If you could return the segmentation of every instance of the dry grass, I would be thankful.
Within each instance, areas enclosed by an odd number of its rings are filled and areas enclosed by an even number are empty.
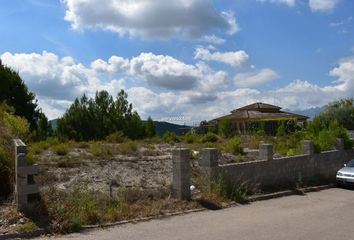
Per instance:
[[[79,187],[71,191],[65,191],[52,188],[42,193],[45,206],[52,223],[52,227],[53,231],[63,233],[76,231],[80,229],[82,225],[93,224],[100,224],[117,221],[142,217],[155,216],[163,214],[167,212],[172,212],[195,208],[199,205],[195,202],[180,201],[169,197],[169,195],[154,194],[150,192],[144,192],[137,189],[121,189],[116,197],[112,198],[103,193],[90,190],[83,187]]]

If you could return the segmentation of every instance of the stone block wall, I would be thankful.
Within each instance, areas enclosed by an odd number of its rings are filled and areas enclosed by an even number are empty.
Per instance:
[[[304,141],[303,146],[303,155],[295,156],[291,157],[273,158],[273,145],[265,144],[260,145],[259,156],[260,160],[249,162],[236,163],[220,165],[215,170],[215,159],[213,162],[213,167],[205,165],[200,166],[204,168],[203,172],[205,177],[209,177],[208,171],[217,172],[222,174],[234,184],[246,184],[262,188],[293,185],[300,182],[305,183],[309,183],[322,180],[331,181],[335,180],[336,173],[345,163],[354,158],[354,149],[344,150],[343,139],[337,139],[336,150],[315,154],[313,142],[309,141]]]

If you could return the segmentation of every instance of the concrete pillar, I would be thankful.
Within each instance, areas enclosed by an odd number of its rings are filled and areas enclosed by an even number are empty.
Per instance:
[[[268,160],[273,160],[273,145],[271,144],[260,144],[259,147],[259,156],[260,160],[265,160],[270,161]]]
[[[189,149],[183,148],[178,148],[180,149],[176,149],[172,150],[173,172],[173,180],[172,184],[173,194],[174,197],[183,200],[190,200],[191,196],[191,192],[190,187],[191,182],[190,163]]]
[[[216,179],[217,178],[218,170],[218,150],[215,148],[204,148],[202,152],[202,156],[199,160],[199,164],[201,173],[205,180],[212,181]]]
[[[304,140],[306,141],[303,141],[302,149],[302,153],[308,155],[313,155],[315,152],[314,144],[313,141],[309,140]]]
[[[344,139],[340,138],[337,138],[336,141],[336,150],[340,150],[338,151],[344,150]]]
[[[38,175],[38,168],[35,166],[28,166],[26,156],[27,150],[27,146],[19,139],[14,139],[15,151],[15,202],[18,210],[22,211],[25,210],[30,209],[31,205],[37,203],[40,199],[38,186],[34,181],[34,175]]]

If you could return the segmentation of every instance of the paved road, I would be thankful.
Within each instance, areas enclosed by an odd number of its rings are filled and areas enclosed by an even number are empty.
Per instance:
[[[285,240],[283,239],[292,240],[316,239],[325,240],[347,240],[354,239],[354,190],[339,189],[335,189],[324,190],[320,192],[310,193],[305,196],[292,196],[253,203],[249,205],[238,206],[227,209],[216,211],[209,211],[178,216],[165,219],[119,226],[103,230],[98,230],[85,233],[68,235],[59,239],[76,239],[81,240],[98,239],[117,240],[115,239],[134,240],[175,240],[179,239],[184,240],[209,240],[234,239],[241,240],[245,239],[256,240]]]

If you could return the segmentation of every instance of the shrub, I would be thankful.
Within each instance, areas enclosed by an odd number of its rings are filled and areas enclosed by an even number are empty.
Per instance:
[[[220,202],[225,201],[231,201],[242,202],[246,201],[247,197],[247,195],[249,192],[247,187],[245,184],[237,185],[233,184],[226,179],[224,175],[225,174],[219,174],[215,181],[209,182],[202,181],[201,186],[200,185],[203,195],[203,197],[211,200],[214,201]]]
[[[109,135],[105,138],[106,141],[112,143],[121,143],[125,141],[126,141],[126,137],[124,135],[122,131],[118,131]]]
[[[203,143],[212,142],[217,142],[219,139],[218,135],[214,134],[216,133],[209,132],[203,136],[201,140]]]
[[[49,217],[56,223],[53,227],[55,231],[64,233],[76,231],[81,229],[82,225],[101,223],[105,221],[115,221],[125,219],[130,217],[130,207],[125,198],[118,196],[118,198],[110,199],[107,195],[84,188],[76,187],[75,189],[68,191],[59,190],[54,188],[49,189],[43,193],[43,198],[46,209],[47,208]]]
[[[230,153],[237,154],[242,154],[244,153],[243,149],[241,145],[241,141],[240,138],[236,137],[232,137],[234,138],[229,139],[226,144],[225,149],[225,151]]]
[[[86,142],[79,142],[78,144],[77,142],[77,147],[83,149],[90,148],[90,144]]]
[[[54,148],[54,152],[59,155],[62,156],[68,155],[67,154],[69,151],[69,147],[67,143],[62,143],[60,144],[55,146]]]
[[[138,146],[136,142],[131,140],[129,140],[119,145],[118,150],[119,153],[124,154],[129,154],[137,152],[138,148]]]
[[[14,171],[13,166],[14,163],[13,158],[13,140],[14,136],[19,137],[26,137],[29,132],[29,126],[25,119],[15,116],[8,112],[7,113],[8,106],[0,104],[0,196],[6,197],[12,191],[13,171]]]
[[[13,115],[7,112],[4,112],[3,115],[2,124],[3,122],[4,127],[8,128],[15,137],[20,138],[24,141],[28,140],[28,139],[30,132],[30,126],[26,119],[24,118]]]
[[[41,154],[43,151],[48,149],[52,147],[54,148],[61,143],[60,142],[57,138],[48,138],[47,140],[38,142],[32,143],[29,144],[29,153],[35,155]]]
[[[344,145],[347,150],[353,147],[353,143],[350,139],[346,129],[342,126],[335,120],[334,121],[330,121],[321,115],[314,118],[313,120],[309,125],[304,134],[305,139],[313,140],[315,144],[315,148],[316,152],[330,150],[335,148],[336,138],[344,138]]]
[[[105,145],[98,141],[99,142],[91,142],[90,145],[90,150],[92,154],[96,157],[106,157],[112,155],[112,150],[111,152],[110,147],[111,149],[113,148],[106,145]]]
[[[325,151],[332,150],[335,148],[336,138],[332,131],[326,130],[322,130],[321,132],[320,130],[318,137],[315,141],[315,144],[318,145],[318,146],[321,151]]]
[[[183,141],[186,143],[190,144],[198,142],[198,136],[194,134],[190,131],[188,131],[183,137]]]
[[[218,134],[219,134],[224,137],[226,137],[226,138],[231,136],[232,129],[231,128],[231,123],[229,119],[221,119],[218,124]]]
[[[167,131],[163,136],[162,138],[164,142],[171,144],[174,144],[180,142],[180,140],[178,136],[173,132],[171,132]]]
[[[37,225],[34,222],[30,221],[21,225],[18,225],[15,229],[17,232],[22,233],[30,233],[38,229]]]

